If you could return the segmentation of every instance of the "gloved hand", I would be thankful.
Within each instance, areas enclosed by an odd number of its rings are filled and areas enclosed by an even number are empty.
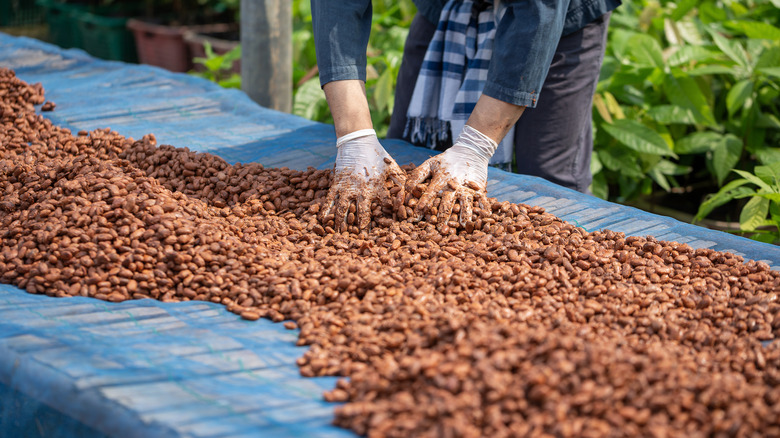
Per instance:
[[[437,210],[438,225],[441,230],[449,221],[455,202],[460,201],[459,223],[463,226],[472,218],[472,203],[475,198],[484,206],[488,206],[486,192],[488,162],[497,149],[497,143],[471,126],[466,125],[452,147],[440,154],[427,160],[410,174],[405,188],[408,192],[431,176],[431,181],[415,207],[415,214],[420,218],[430,207],[435,197],[442,197]]]
[[[329,190],[321,216],[323,222],[332,213],[335,205],[334,228],[338,231],[345,229],[347,216],[352,202],[356,202],[356,214],[359,229],[363,230],[367,228],[371,220],[371,202],[378,197],[388,203],[394,202],[384,184],[388,177],[401,187],[400,197],[395,200],[394,208],[398,211],[399,199],[403,199],[404,186],[406,175],[380,144],[374,129],[363,129],[340,137],[337,141],[338,150],[334,170],[334,181]]]

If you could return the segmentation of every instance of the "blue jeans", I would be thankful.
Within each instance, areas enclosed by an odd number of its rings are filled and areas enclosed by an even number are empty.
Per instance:
[[[556,49],[535,108],[526,108],[516,127],[514,143],[516,167],[512,169],[518,173],[542,177],[554,183],[582,192],[587,192],[592,180],[590,165],[593,146],[592,123],[592,101],[604,54],[610,13],[606,13],[579,30],[561,37]],[[419,13],[413,20],[405,46],[396,89],[395,103],[387,138],[402,138],[406,120],[407,109],[427,47],[437,27]]]

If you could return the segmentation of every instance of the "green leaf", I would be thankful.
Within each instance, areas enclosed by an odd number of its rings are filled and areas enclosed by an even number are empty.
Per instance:
[[[692,115],[691,112],[679,106],[673,105],[658,105],[660,106],[655,106],[649,109],[647,113],[650,117],[662,124],[686,124],[691,125],[696,124],[696,121]]]
[[[727,109],[730,117],[734,115],[737,111],[741,109],[749,97],[752,95],[754,83],[750,80],[742,80],[733,85],[726,98]]]
[[[755,195],[763,198],[767,199],[775,203],[780,203],[780,193],[759,193]]]
[[[734,15],[741,16],[742,16],[748,13],[748,10],[746,6],[738,2],[730,2],[725,5],[733,11]]]
[[[395,76],[390,69],[386,69],[380,76],[375,85],[375,88],[373,96],[375,104],[380,109],[384,108],[388,110],[388,112],[392,113],[394,102],[394,85],[393,83]]]
[[[224,59],[227,64],[226,68],[230,69],[235,61],[240,60],[242,54],[240,45],[236,46],[224,54]]]
[[[770,244],[777,244],[780,239],[780,233],[776,232],[768,232],[770,231],[765,232],[762,230],[757,230],[756,232],[749,236],[751,240],[757,241]],[[775,222],[770,225],[777,226],[778,221]]]
[[[759,129],[754,126],[751,128],[747,128],[748,132],[744,144],[745,148],[749,153],[753,154],[757,151],[765,147],[766,129]],[[748,125],[743,122],[743,126]],[[752,121],[750,125],[753,125]]]
[[[675,144],[675,152],[681,154],[699,154],[708,151],[713,150],[721,143],[723,136],[718,133],[709,131],[707,132],[697,132],[689,135],[679,140]]]
[[[662,67],[657,67],[653,69],[651,74],[646,77],[647,81],[651,83],[654,87],[658,87],[662,86],[665,80],[666,73]]]
[[[204,49],[206,56],[206,58],[213,58],[215,55],[211,44],[210,41],[206,40],[205,42],[204,40]]]
[[[592,175],[594,175],[600,172],[603,168],[603,166],[599,158],[599,154],[592,154],[590,165],[591,176]]]
[[[711,75],[720,74],[724,74],[734,76],[738,75],[740,73],[736,69],[729,67],[717,65],[711,65],[699,67],[686,71],[687,74],[693,76]]]
[[[663,22],[664,26],[664,34],[666,38],[666,42],[670,46],[677,46],[685,43],[682,39],[681,33],[675,21],[668,18],[664,18]]]
[[[600,72],[597,87],[596,93],[600,93],[607,89],[610,86],[612,78],[621,66],[619,61],[615,57],[611,56],[605,56]]]
[[[300,86],[295,94],[293,101],[293,114],[312,120],[316,118],[318,112],[321,105],[326,104],[325,96],[319,84],[319,77],[314,77]]]
[[[772,187],[767,184],[767,183],[757,176],[745,171],[737,169],[734,169],[734,171],[745,179],[761,188],[763,190],[767,192],[773,192]]]
[[[681,72],[675,72],[675,74],[668,74],[664,83],[664,88],[665,94],[671,103],[686,109],[697,123],[710,127],[717,128],[718,124],[716,120],[711,107],[710,107],[705,94],[700,87],[697,81]]]
[[[628,67],[616,72],[611,79],[611,90],[620,87],[626,86],[626,85],[639,87],[643,88],[647,77],[656,69],[652,67],[639,68],[632,65],[632,67]]]
[[[765,74],[769,76],[776,77],[780,78],[780,67],[765,67],[758,69],[760,72]]]
[[[603,171],[598,173],[594,174],[590,188],[590,190],[593,195],[602,199],[608,199],[609,190],[606,176]]]
[[[622,108],[617,100],[614,95],[608,92],[604,92],[604,98],[606,106],[609,111],[615,118],[620,119],[626,118]]]
[[[717,5],[712,1],[706,1],[699,5],[699,15],[701,20],[706,24],[714,22],[720,22],[724,21],[728,18],[726,12],[721,5]]]
[[[705,42],[702,33],[696,23],[692,20],[686,20],[675,23],[677,29],[680,35],[686,43],[693,45],[703,45]]]
[[[226,79],[218,81],[218,84],[224,88],[230,88],[241,89],[241,75],[234,72],[231,76]]]
[[[602,95],[598,93],[594,95],[593,101],[593,105],[598,113],[604,121],[611,124],[613,120]]]
[[[609,44],[609,48],[616,57],[621,60],[626,57],[626,52],[628,47],[628,41],[632,36],[638,33],[618,28],[610,32]]]
[[[667,59],[667,65],[674,67],[689,63],[692,61],[702,61],[715,58],[716,54],[715,52],[702,46],[697,46],[688,45],[684,46],[681,46],[670,55]]]
[[[626,146],[638,152],[655,155],[668,156],[676,156],[664,139],[656,132],[636,121],[625,119],[622,119],[613,121],[613,124],[605,124],[601,127],[614,138]]]
[[[648,173],[651,178],[663,189],[668,192],[672,189],[667,179],[662,172],[661,172],[654,166]]]
[[[622,175],[632,179],[640,179],[644,178],[644,173],[641,168],[635,152],[623,147],[609,147],[598,150],[598,158],[605,168],[619,173]]]
[[[754,193],[756,192],[748,187],[742,187],[749,182],[744,179],[738,179],[728,183],[721,188],[716,194],[708,196],[703,203],[699,207],[699,209],[693,221],[699,221],[710,214],[714,209],[736,198],[739,194],[748,193]]]
[[[756,39],[780,40],[780,29],[768,23],[745,20],[738,21],[730,21],[725,23],[729,28],[734,29],[743,33],[749,38]]]
[[[753,231],[764,222],[767,216],[769,207],[769,200],[761,197],[752,197],[743,208],[740,214],[740,229],[744,231]]]
[[[222,64],[223,60],[221,56],[213,55],[205,60],[203,64],[209,71],[215,73],[220,71]]]
[[[773,184],[777,185],[780,184],[780,161],[776,161],[765,165],[755,166],[754,171],[755,175],[761,179],[769,184]],[[780,193],[780,186],[773,191]]]
[[[763,128],[780,129],[780,119],[776,116],[774,114],[760,113],[757,118],[755,128]]]
[[[761,47],[762,49],[760,53],[757,57],[755,68],[759,70],[766,67],[772,68],[773,67],[780,66],[780,44],[775,43],[774,45],[767,47],[766,44],[762,44]]]
[[[689,166],[680,165],[666,159],[662,159],[653,167],[660,172],[665,175],[684,175],[689,173],[693,169]]]
[[[664,68],[664,63],[662,51],[660,45],[656,39],[644,34],[635,34],[628,40],[628,53],[636,62],[639,66],[650,66],[660,68]]]
[[[749,65],[747,54],[742,46],[739,42],[727,38],[722,35],[716,30],[708,27],[708,31],[712,37],[715,43],[728,57],[741,66],[747,68]]]
[[[765,147],[755,152],[755,154],[761,164],[769,165],[775,162],[780,161],[780,148],[776,147]]]
[[[671,15],[671,19],[676,22],[682,18],[692,9],[699,3],[699,0],[680,0],[677,4]]]
[[[774,202],[770,203],[770,216],[776,228],[780,231],[780,203],[779,203]]]
[[[728,174],[739,161],[743,147],[742,141],[737,137],[732,134],[728,134],[722,138],[713,150],[713,154],[712,163],[718,183],[721,185]]]
[[[643,106],[645,101],[649,98],[641,91],[637,87],[631,86],[625,86],[613,89],[612,91],[615,97],[620,101],[627,105]]]

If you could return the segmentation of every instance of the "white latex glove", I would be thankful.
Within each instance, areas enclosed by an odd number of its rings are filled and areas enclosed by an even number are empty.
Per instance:
[[[350,205],[356,201],[356,216],[358,220],[358,227],[362,230],[367,228],[371,219],[371,202],[377,197],[391,204],[392,199],[384,184],[388,177],[401,187],[401,196],[404,192],[405,174],[381,145],[373,128],[353,132],[337,139],[338,152],[334,168],[334,181],[329,190],[321,216],[323,222],[332,213],[335,205],[334,225],[339,232],[345,228]],[[396,198],[396,210],[400,212],[404,208],[398,208],[398,202]]]
[[[435,197],[441,197],[437,215],[439,228],[447,225],[454,205],[457,200],[461,205],[459,221],[462,225],[471,220],[473,199],[478,199],[483,205],[487,205],[486,189],[488,165],[490,159],[497,149],[497,143],[471,126],[465,125],[463,130],[452,147],[440,154],[427,160],[410,174],[406,186],[408,192],[431,176],[431,181],[415,207],[415,213],[419,218],[426,212]]]

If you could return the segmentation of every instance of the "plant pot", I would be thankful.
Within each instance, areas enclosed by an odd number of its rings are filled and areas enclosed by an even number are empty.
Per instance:
[[[137,57],[135,43],[132,33],[127,28],[127,17],[119,17],[103,16],[86,12],[78,15],[78,23],[84,48],[89,54],[105,59],[129,62],[137,62]]]
[[[36,0],[36,4],[42,6],[45,10],[46,20],[49,26],[49,34],[52,42],[57,45],[64,48],[84,48],[81,33],[78,24],[78,15],[87,11],[86,6],[82,5],[62,3],[54,0]]]
[[[154,23],[137,19],[130,19],[127,24],[128,28],[133,32],[138,52],[138,58],[141,63],[158,66],[176,72],[187,72],[193,69],[192,55],[188,46],[184,40],[185,33],[189,31],[196,32],[204,32],[219,31],[221,24],[188,26],[172,26]]]
[[[185,33],[184,39],[189,48],[192,58],[200,57],[206,58],[205,44],[208,42],[211,46],[215,54],[221,55],[226,53],[240,45],[240,38],[239,29],[237,24],[223,24],[221,25],[213,25],[216,27],[209,32],[195,31],[192,30]],[[233,63],[232,72],[240,74],[241,62],[239,60]],[[199,64],[194,64],[194,70],[201,71],[205,70],[203,66]]]
[[[191,69],[192,65],[188,49],[182,38],[186,28],[182,26],[170,26],[152,23],[136,19],[130,19],[127,23],[128,28],[132,31],[136,43],[138,59],[142,63],[161,67],[174,72],[185,72]]]

